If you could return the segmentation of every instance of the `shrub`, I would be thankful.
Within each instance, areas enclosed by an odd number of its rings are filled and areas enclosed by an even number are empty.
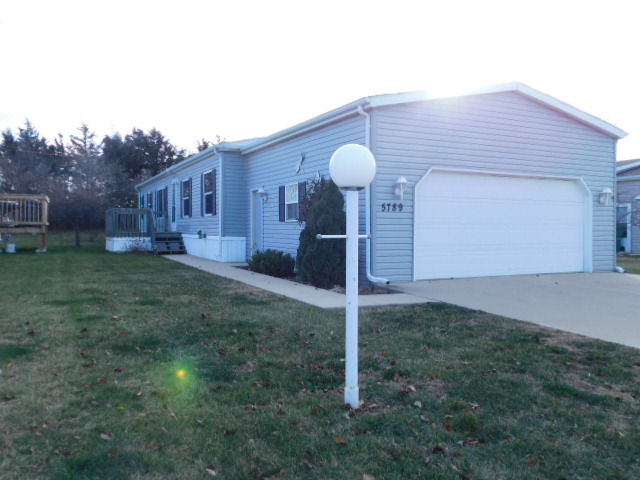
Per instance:
[[[249,269],[257,273],[261,273],[272,276],[282,278],[292,277],[294,274],[295,261],[291,255],[274,249],[268,249],[263,251],[257,251],[248,262]]]
[[[319,288],[329,288],[335,285],[345,285],[345,261],[346,245],[344,240],[320,240],[316,238],[317,234],[332,235],[344,235],[346,231],[346,216],[344,210],[344,197],[333,181],[323,182],[322,187],[316,191],[305,222],[305,227],[301,232],[296,262],[298,267],[298,272],[304,280]]]

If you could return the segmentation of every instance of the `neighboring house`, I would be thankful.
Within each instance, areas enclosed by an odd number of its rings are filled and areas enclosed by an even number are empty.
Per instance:
[[[617,220],[618,228],[617,232],[618,242],[618,250],[629,253],[640,254],[640,159],[620,161],[616,163],[617,179],[617,192],[616,196],[617,206]]]
[[[422,92],[381,95],[363,98],[267,137],[250,141],[222,143],[195,155],[136,186],[142,207],[168,212],[168,229],[182,232],[188,253],[223,261],[246,261],[256,250],[277,249],[296,255],[301,227],[296,220],[298,203],[308,180],[318,176],[329,177],[329,158],[339,146],[353,142],[367,146],[377,159],[377,174],[371,186],[360,193],[361,233],[371,233],[371,241],[361,241],[361,280],[402,282],[426,279],[543,273],[613,271],[615,267],[615,205],[602,192],[614,192],[616,141],[627,134],[614,126],[525,85],[513,83],[454,98],[429,98]],[[404,192],[397,183],[405,178],[409,185]]]

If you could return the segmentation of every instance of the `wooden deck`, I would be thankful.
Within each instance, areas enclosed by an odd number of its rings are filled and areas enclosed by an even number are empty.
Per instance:
[[[45,195],[11,194],[0,194],[0,234],[4,235],[6,234],[10,235],[22,233],[38,234],[40,238],[38,252],[46,252],[46,232],[49,224],[48,219],[48,212],[49,198]]]

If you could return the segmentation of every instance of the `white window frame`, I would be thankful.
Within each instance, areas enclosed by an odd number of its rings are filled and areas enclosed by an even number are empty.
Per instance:
[[[180,195],[181,197],[181,218],[188,218],[192,216],[193,205],[192,198],[193,194],[192,189],[192,181],[190,177],[181,181]],[[188,185],[189,191],[189,195],[185,195],[185,184]],[[186,212],[185,206],[188,201],[189,208],[189,212]]]
[[[214,206],[215,202],[213,196],[215,193],[214,177],[213,170],[209,170],[202,174],[202,200],[203,216],[214,216]],[[211,178],[211,190],[206,192],[205,187],[206,183],[205,178],[209,174]],[[206,210],[207,202],[207,197],[211,197],[211,212],[208,213]]]
[[[299,215],[299,187],[298,183],[294,183],[290,184],[285,184],[285,222],[297,222]],[[290,217],[290,205],[291,207],[295,206],[294,212],[291,213],[296,213]]]

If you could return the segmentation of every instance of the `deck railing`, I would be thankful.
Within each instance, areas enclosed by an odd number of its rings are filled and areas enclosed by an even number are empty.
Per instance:
[[[48,212],[49,198],[45,195],[7,194],[0,194],[0,227],[16,228],[23,227],[31,228],[36,227],[40,227],[46,230],[48,223]]]
[[[138,238],[153,237],[156,231],[154,218],[152,210],[148,209],[132,208],[117,208],[107,210],[105,220],[106,236],[113,238],[121,237]]]

